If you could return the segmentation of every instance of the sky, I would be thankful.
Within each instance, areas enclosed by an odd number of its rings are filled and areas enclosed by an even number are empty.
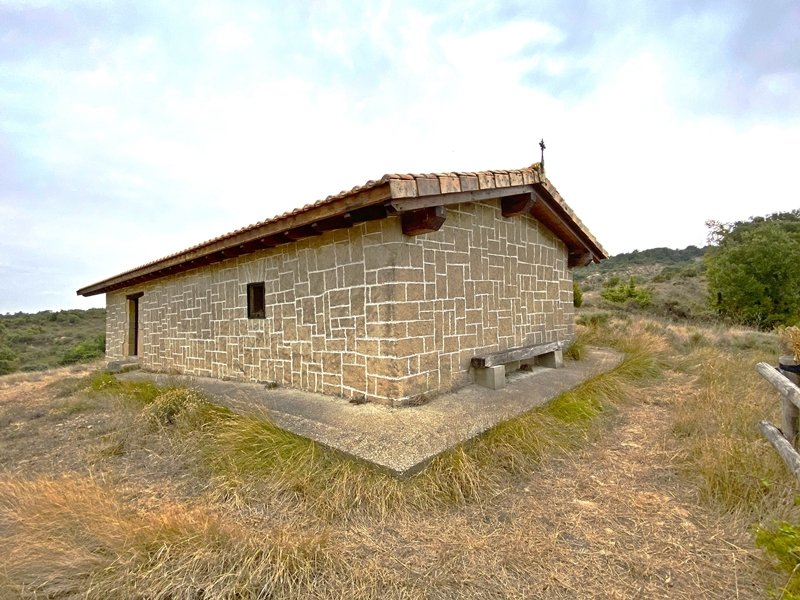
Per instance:
[[[104,297],[80,298],[77,289],[227,232],[392,173],[419,173],[521,168],[539,160],[539,139],[545,138],[547,176],[610,254],[663,246],[705,245],[708,219],[728,222],[800,207],[797,179],[800,154],[800,2],[796,0],[530,1],[249,1],[0,1],[0,313],[104,306]]]

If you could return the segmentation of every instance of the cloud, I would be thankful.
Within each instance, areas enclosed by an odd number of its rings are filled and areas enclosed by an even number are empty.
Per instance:
[[[548,173],[576,211],[612,252],[652,246],[703,243],[705,218],[733,220],[784,202],[800,117],[796,103],[798,88],[796,6],[772,1],[755,11],[748,2],[683,1],[666,3],[464,1],[456,3],[393,2],[235,3],[204,0],[197,2],[83,2],[4,5],[0,10],[0,214],[5,264],[33,270],[54,265],[66,275],[47,284],[65,286],[62,307],[74,305],[74,288],[380,176],[385,172],[423,172],[524,166],[538,160],[540,137],[548,142]],[[43,282],[18,280],[14,289],[0,291],[0,309],[15,310],[22,298],[35,298]],[[769,200],[755,206],[752,197]]]

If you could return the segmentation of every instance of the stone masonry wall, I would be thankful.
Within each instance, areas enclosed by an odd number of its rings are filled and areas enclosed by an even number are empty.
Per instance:
[[[274,381],[280,385],[351,398],[362,397],[385,404],[400,404],[421,395],[448,391],[470,382],[469,362],[478,353],[571,338],[573,334],[572,280],[564,244],[534,218],[523,216],[503,218],[497,200],[448,207],[446,222],[438,232],[412,237],[402,235],[399,218],[388,218],[311,238],[107,294],[107,358],[116,360],[127,355],[127,294],[144,292],[139,300],[141,365],[154,370],[251,381]],[[265,281],[267,314],[265,319],[247,319],[246,283]]]

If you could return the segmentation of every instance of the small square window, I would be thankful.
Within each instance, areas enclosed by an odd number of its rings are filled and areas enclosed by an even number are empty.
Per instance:
[[[247,285],[247,300],[248,318],[253,319],[265,319],[265,285],[262,281],[257,283],[251,283]]]

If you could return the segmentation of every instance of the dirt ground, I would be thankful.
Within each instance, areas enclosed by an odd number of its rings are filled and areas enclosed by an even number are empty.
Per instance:
[[[762,560],[743,525],[702,505],[690,483],[676,472],[674,443],[669,431],[670,398],[687,390],[692,384],[688,375],[670,373],[665,380],[641,389],[641,401],[624,406],[596,438],[569,456],[557,455],[545,459],[536,474],[486,503],[444,511],[328,525],[331,542],[341,547],[343,555],[354,570],[368,572],[377,597],[420,598],[765,598]],[[141,503],[153,503],[167,494],[200,497],[206,488],[186,464],[173,464],[155,449],[115,456],[113,429],[118,426],[112,405],[87,407],[70,392],[72,381],[96,368],[92,365],[39,373],[0,377],[0,475],[31,477],[44,474],[87,473],[137,488]]]
[[[614,424],[574,456],[567,458],[549,458],[532,478],[487,506],[475,507],[439,518],[422,518],[394,529],[417,533],[375,543],[374,530],[363,531],[363,544],[388,563],[398,548],[411,548],[403,568],[422,581],[443,564],[458,564],[452,584],[456,596],[536,598],[764,598],[761,556],[753,547],[748,532],[699,505],[691,488],[679,478],[672,466],[667,414],[669,407],[655,390],[647,390],[651,395],[645,403],[628,407],[615,417]],[[681,393],[680,377],[660,384],[661,395]],[[495,586],[469,574],[493,573]]]

